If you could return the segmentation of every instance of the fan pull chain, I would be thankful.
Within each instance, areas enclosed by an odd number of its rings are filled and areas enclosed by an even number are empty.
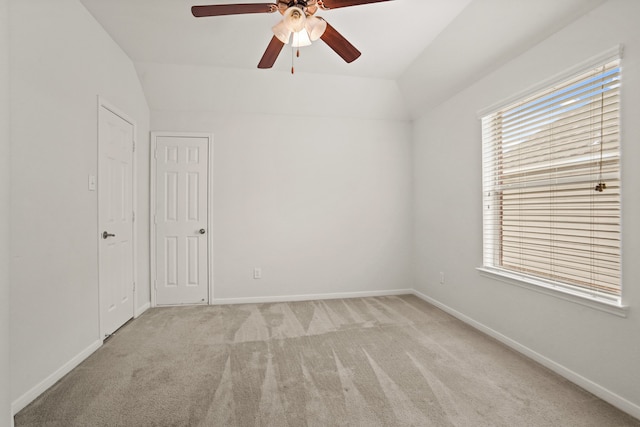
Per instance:
[[[295,48],[292,45],[292,59],[291,74],[294,74],[295,70],[294,65],[294,49],[296,49],[295,57],[300,57],[300,51],[299,47]]]

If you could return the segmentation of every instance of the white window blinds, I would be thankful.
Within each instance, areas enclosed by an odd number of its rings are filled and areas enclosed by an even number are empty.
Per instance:
[[[620,142],[619,122],[621,69],[618,59],[572,78],[482,118],[483,142],[484,266],[513,273],[580,295],[600,298],[619,303],[621,294],[620,237]]]

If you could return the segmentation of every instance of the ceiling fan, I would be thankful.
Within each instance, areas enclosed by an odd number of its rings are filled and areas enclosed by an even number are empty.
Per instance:
[[[315,15],[318,10],[327,10],[387,1],[392,0],[277,0],[277,3],[249,3],[193,6],[191,10],[194,17],[199,17],[280,12],[283,16],[282,20],[272,28],[274,35],[260,61],[257,67],[264,69],[272,67],[285,44],[291,43],[293,47],[298,47],[310,45],[312,41],[320,39],[324,42],[348,63],[354,62],[362,53],[356,48],[324,19]]]

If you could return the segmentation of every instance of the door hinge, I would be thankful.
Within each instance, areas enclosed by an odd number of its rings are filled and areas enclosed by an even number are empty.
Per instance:
[[[135,222],[135,211],[133,211],[132,214],[132,222]]]
[[[136,289],[136,284],[137,283],[133,282],[133,290],[135,293]]]
[[[132,143],[132,151],[135,152],[136,150],[136,143],[135,139]]]

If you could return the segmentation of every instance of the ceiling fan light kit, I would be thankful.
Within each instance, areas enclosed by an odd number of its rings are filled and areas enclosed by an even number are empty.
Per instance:
[[[271,68],[285,44],[290,44],[295,48],[311,45],[313,41],[320,39],[348,63],[352,62],[362,54],[343,36],[322,18],[314,16],[318,10],[328,10],[352,6],[389,1],[393,0],[278,0],[277,3],[260,3],[193,6],[191,10],[194,17],[202,17],[260,13],[272,13],[279,11],[283,16],[282,20],[271,28],[274,35],[258,65],[258,68]]]
[[[324,33],[327,25],[325,21],[314,16],[311,16],[301,19],[305,21],[303,28],[300,29],[299,21],[293,20],[288,20],[286,17],[271,29],[274,34],[283,44],[287,44],[291,41],[292,47],[298,47],[309,46],[314,41],[318,40]],[[290,7],[287,12],[294,9]]]

